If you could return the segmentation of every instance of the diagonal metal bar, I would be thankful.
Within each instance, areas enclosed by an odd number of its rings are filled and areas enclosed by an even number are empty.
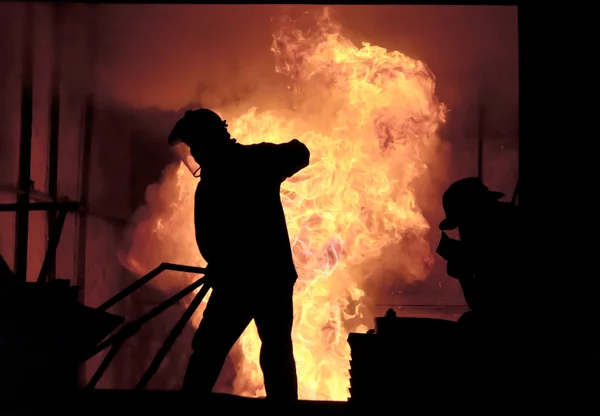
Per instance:
[[[98,345],[82,358],[84,361],[90,358],[107,348],[128,338],[138,332],[143,325],[173,305],[177,303],[182,299],[204,283],[204,276],[187,287],[171,297],[161,304],[152,309],[147,313],[136,320],[126,325],[114,335]]]
[[[60,210],[58,217],[54,223],[54,227],[50,236],[44,260],[39,273],[37,281],[41,283],[47,281],[47,277],[50,281],[50,271],[54,268],[56,259],[56,253],[64,224],[66,219],[67,211],[65,210]]]
[[[150,281],[159,274],[164,271],[164,264],[160,264],[160,265],[142,277],[138,279],[130,285],[99,306],[97,309],[103,311],[105,311]]]
[[[511,202],[512,204],[516,204],[518,196],[519,190],[519,181],[517,181],[515,188],[513,192],[513,194],[511,198]]]
[[[155,357],[135,388],[137,390],[145,389],[151,379],[158,370],[164,359],[183,330],[193,315],[208,292],[209,288],[209,285],[205,283],[183,314],[170,333],[157,353]]]
[[[105,302],[96,309],[105,311],[131,294],[153,279],[159,274],[166,270],[171,271],[175,271],[199,274],[205,274],[205,268],[169,263],[161,263],[160,265],[142,277],[137,280],[117,294]]]
[[[123,339],[113,345],[99,366],[87,385],[86,384],[86,389],[89,390],[94,389],[97,384],[108,368],[110,364],[116,356],[124,343],[125,339]]]

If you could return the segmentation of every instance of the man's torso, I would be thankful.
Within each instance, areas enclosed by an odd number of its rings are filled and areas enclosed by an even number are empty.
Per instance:
[[[239,275],[235,277],[270,275],[278,279],[296,279],[297,276],[293,262],[285,218],[280,198],[280,182],[263,174],[264,170],[255,164],[261,162],[253,157],[253,146],[238,145],[228,157],[226,165],[220,165],[202,172],[202,179],[197,188],[195,198],[195,218],[196,236],[200,252],[211,268],[229,275]]]
[[[482,306],[504,309],[515,307],[522,276],[519,272],[522,255],[520,232],[520,221],[518,208],[502,202],[497,206],[476,226],[476,230],[473,234],[468,236],[461,232],[461,240],[467,244],[471,253],[471,257],[474,261],[474,276],[469,284],[476,291]]]

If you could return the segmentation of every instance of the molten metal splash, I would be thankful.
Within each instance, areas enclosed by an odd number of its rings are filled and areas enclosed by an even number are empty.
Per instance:
[[[361,301],[369,273],[360,266],[381,258],[383,247],[410,239],[419,247],[408,256],[399,256],[405,280],[424,279],[429,272],[431,260],[429,247],[425,239],[429,226],[416,203],[412,181],[428,174],[427,161],[441,142],[436,131],[445,120],[446,108],[436,100],[434,76],[424,64],[399,53],[365,43],[359,48],[342,36],[326,11],[318,21],[318,31],[305,32],[295,29],[292,20],[282,21],[281,27],[274,35],[273,51],[276,59],[276,71],[288,77],[295,97],[300,97],[292,111],[257,112],[253,107],[236,120],[229,120],[231,134],[242,143],[283,142],[295,137],[305,143],[312,153],[310,166],[283,184],[281,192],[299,277],[295,292],[294,346],[299,380],[299,394],[301,399],[344,400],[348,397],[350,352],[347,342],[348,332],[365,332]],[[193,215],[193,195],[197,181],[182,164],[166,168],[161,183],[148,188],[146,218],[137,224],[125,264],[131,269],[143,273],[160,261],[204,265],[194,240]],[[250,396],[264,395],[263,380],[258,362],[260,343],[254,324],[245,331],[238,344],[243,352],[232,393]],[[200,311],[192,322],[197,325],[202,316]]]

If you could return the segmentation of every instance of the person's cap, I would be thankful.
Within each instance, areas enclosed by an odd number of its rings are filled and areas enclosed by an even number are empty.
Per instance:
[[[202,108],[195,110],[188,110],[185,114],[175,125],[168,137],[168,143],[172,146],[181,142],[185,143],[189,146],[191,141],[200,139],[208,133],[217,132],[227,127],[226,121],[221,119],[219,115],[208,109]]]
[[[484,199],[490,199],[497,200],[504,197],[504,193],[492,191],[477,177],[469,177],[457,181],[450,185],[448,189],[444,192],[442,201],[444,210],[447,217],[439,223],[439,229],[445,231],[454,229],[458,227],[458,214],[466,206],[476,201]]]

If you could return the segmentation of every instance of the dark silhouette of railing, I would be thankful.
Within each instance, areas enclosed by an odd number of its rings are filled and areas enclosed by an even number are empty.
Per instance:
[[[48,279],[49,272],[54,265],[56,260],[56,253],[67,214],[70,212],[80,211],[81,207],[78,202],[65,200],[60,202],[40,202],[36,203],[24,202],[18,203],[0,204],[0,212],[23,212],[29,214],[30,211],[42,211],[53,212],[57,211],[58,215],[54,222],[54,228],[50,230],[50,235],[48,240],[46,253],[37,280],[38,283],[45,283]],[[24,281],[26,280],[26,276],[19,273],[16,269],[12,276],[18,277]],[[25,258],[27,255],[27,251],[25,251]]]
[[[152,377],[156,372],[172,346],[206,295],[210,287],[206,282],[207,277],[203,276],[144,315],[132,322],[126,323],[116,333],[90,350],[85,352],[79,361],[84,362],[109,347],[111,348],[85,388],[90,389],[94,388],[126,340],[138,332],[144,324],[148,322],[198,288],[202,287],[167,337],[148,368],[136,386],[136,390],[144,389]],[[68,212],[81,211],[82,207],[78,202],[65,200],[60,202],[51,201],[47,202],[0,204],[0,212],[58,211],[58,215],[54,224],[54,228],[51,232],[46,252],[37,280],[38,285],[47,283],[50,272],[55,263],[57,249]],[[97,310],[106,312],[110,308],[143,286],[164,271],[174,271],[206,275],[206,269],[192,266],[168,263],[161,263],[160,265],[99,306]],[[0,255],[0,277],[17,279],[17,273],[13,272]],[[22,276],[23,282],[26,277]]]
[[[111,348],[88,383],[85,389],[93,389],[101,378],[125,342],[132,336],[139,332],[142,326],[181,300],[196,289],[203,286],[173,328],[135,388],[137,391],[146,387],[189,320],[192,316],[206,295],[210,287],[207,283],[206,269],[198,267],[168,263],[163,263],[142,277],[101,305],[96,309],[105,311],[137,290],[164,271],[176,271],[188,273],[202,274],[206,275],[200,278],[182,290],[134,321],[124,324],[118,332],[99,344],[82,358],[82,362],[87,360],[109,347]]]

